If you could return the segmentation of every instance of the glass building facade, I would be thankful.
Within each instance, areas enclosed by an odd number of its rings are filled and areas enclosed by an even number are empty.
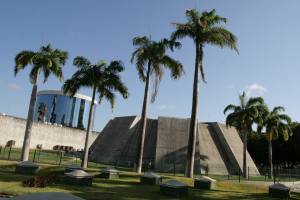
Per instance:
[[[89,110],[91,103],[91,98],[83,95],[77,94],[73,97],[68,96],[64,95],[61,91],[40,91],[37,95],[35,106],[34,115],[34,120],[40,122],[44,122],[61,125],[63,126],[81,129],[87,129]],[[94,112],[96,107],[96,101],[94,104]],[[92,128],[94,123],[92,122]]]

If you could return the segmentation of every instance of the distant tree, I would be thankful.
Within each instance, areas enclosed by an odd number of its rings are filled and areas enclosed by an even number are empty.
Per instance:
[[[259,134],[264,128],[267,137],[268,143],[268,147],[269,165],[270,171],[269,176],[271,177],[273,174],[273,153],[272,142],[274,138],[278,138],[279,135],[282,135],[285,140],[288,140],[288,136],[292,134],[292,130],[291,119],[288,115],[284,114],[281,114],[281,112],[285,111],[284,107],[278,106],[279,107],[274,107],[272,111],[268,111],[270,110],[266,107],[261,111],[263,111],[262,116],[261,114],[263,120],[258,125],[258,130]]]
[[[95,64],[91,64],[89,60],[83,57],[79,56],[74,59],[73,63],[78,69],[71,78],[66,81],[63,86],[63,92],[72,96],[74,96],[80,88],[85,87],[92,88],[92,99],[89,111],[88,123],[87,127],[85,143],[84,148],[84,154],[82,162],[80,167],[86,168],[88,162],[89,138],[92,127],[94,108],[94,104],[96,96],[96,93],[99,93],[99,105],[104,98],[110,102],[112,109],[114,108],[115,102],[115,93],[117,92],[121,94],[124,98],[128,98],[128,90],[125,84],[121,81],[120,74],[124,69],[124,67],[121,61],[113,61],[108,64],[104,61],[101,61]]]
[[[44,79],[44,84],[48,79],[51,73],[52,74],[57,77],[61,82],[63,79],[62,65],[64,65],[68,57],[68,53],[59,49],[53,49],[49,43],[47,46],[42,46],[39,51],[35,52],[26,50],[18,53],[15,58],[15,65],[14,72],[16,76],[19,71],[24,69],[27,66],[31,66],[32,68],[29,75],[31,84],[33,85],[30,101],[27,119],[25,132],[22,150],[21,157],[21,161],[27,161],[29,156],[30,144],[32,124],[33,124],[34,107],[36,100],[37,88],[39,73],[43,73]]]
[[[287,142],[284,135],[279,134],[275,141],[273,136],[272,147],[272,156],[273,164],[275,167],[275,163],[278,167],[285,168],[294,168],[300,165],[300,154],[297,152],[300,152],[300,125],[294,122],[291,127],[292,131],[292,135],[290,135]],[[255,162],[257,166],[264,167],[269,166],[268,141],[266,134],[261,134],[255,133],[250,135],[248,138],[248,151]],[[263,132],[265,133],[265,128]]]
[[[264,109],[264,100],[260,97],[251,98],[248,100],[244,91],[239,97],[240,105],[235,105],[231,104],[227,106],[224,110],[224,114],[226,114],[226,112],[231,111],[231,113],[227,115],[226,120],[226,125],[229,126],[235,127],[239,133],[243,138],[243,175],[244,177],[248,177],[247,163],[247,137],[252,131],[252,125],[255,123],[261,123],[262,119],[262,117],[260,114],[262,109]]]
[[[171,40],[175,40],[180,39],[187,37],[192,39],[196,47],[195,52],[196,57],[195,60],[195,68],[193,86],[193,91],[192,110],[191,115],[189,135],[187,157],[186,169],[185,174],[188,177],[193,177],[194,171],[195,143],[196,145],[197,120],[199,88],[199,78],[201,72],[202,81],[206,82],[204,74],[203,59],[204,53],[203,51],[206,44],[211,45],[223,48],[224,47],[228,47],[238,52],[236,45],[237,41],[236,37],[229,31],[219,24],[222,23],[226,23],[227,19],[218,15],[215,10],[209,12],[205,12],[199,13],[197,10],[193,9],[191,10],[187,10],[186,13],[187,22],[183,24],[179,23],[175,23],[176,29],[171,36]]]
[[[172,42],[166,39],[159,41],[152,41],[149,37],[143,36],[145,37],[135,37],[133,40],[133,44],[136,48],[132,55],[131,62],[135,62],[139,77],[145,83],[145,87],[143,104],[141,117],[141,121],[139,129],[140,132],[138,142],[136,160],[136,172],[141,175],[143,157],[144,143],[146,130],[148,98],[149,94],[150,77],[153,76],[154,80],[154,91],[152,97],[151,102],[154,102],[157,95],[159,82],[162,80],[164,67],[165,68],[169,69],[171,73],[171,78],[177,79],[184,73],[182,64],[178,61],[170,57],[167,53],[167,49],[179,48],[180,44],[176,42]]]

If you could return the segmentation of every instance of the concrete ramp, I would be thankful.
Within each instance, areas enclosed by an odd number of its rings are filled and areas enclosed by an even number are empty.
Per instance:
[[[149,119],[147,120],[146,131],[145,140],[144,145],[143,164],[148,166],[153,166],[155,161],[154,154],[155,156],[156,136],[157,124],[157,120]],[[140,132],[137,130],[139,130],[140,122],[138,122],[138,123],[132,131],[131,130],[132,133],[130,137],[126,143],[121,153],[119,158],[117,160],[117,164],[125,166],[134,166],[136,157],[137,148],[138,140]]]
[[[217,138],[216,132],[212,130],[212,128],[210,124],[203,124],[199,123],[198,126],[199,147],[200,157],[201,158],[200,162],[201,172],[205,173],[220,174],[228,174],[228,171],[226,163],[226,158],[227,158],[223,149],[222,146]]]
[[[216,123],[212,123],[212,125],[218,136],[225,150],[225,152],[229,159],[230,165],[231,163],[231,173],[238,173],[238,169],[242,171],[243,165],[243,144],[241,139],[238,133],[235,128],[227,128],[225,124]],[[250,175],[259,175],[259,172],[256,166],[249,153],[247,151],[247,163]]]
[[[132,134],[134,134],[137,125],[139,121],[139,117],[134,116],[130,117],[118,117],[111,120],[109,122],[105,127],[102,132],[92,145],[91,150],[90,159],[94,161],[106,164],[115,164],[118,159],[119,159],[124,148]]]

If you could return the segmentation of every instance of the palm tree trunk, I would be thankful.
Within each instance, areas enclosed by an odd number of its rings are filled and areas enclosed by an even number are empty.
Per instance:
[[[86,168],[87,168],[88,161],[89,149],[89,138],[92,127],[92,125],[94,114],[94,104],[96,91],[96,87],[94,87],[93,90],[92,100],[91,103],[89,113],[88,123],[87,128],[85,141],[84,152],[83,158],[81,163],[81,167],[85,169]]]
[[[187,149],[187,156],[185,172],[185,176],[188,177],[193,178],[194,173],[194,169],[195,149],[196,144],[197,122],[198,103],[199,93],[199,84],[200,68],[202,64],[203,52],[202,46],[196,43],[196,54],[194,74],[193,91],[192,107],[189,132],[189,137]]]
[[[136,172],[141,175],[142,169],[143,154],[144,148],[144,143],[146,131],[147,117],[148,98],[149,94],[150,75],[150,69],[151,63],[149,60],[148,65],[147,74],[146,79],[144,95],[143,105],[141,117],[140,127],[139,131],[141,131],[139,135],[138,141],[136,161]]]
[[[244,178],[248,178],[247,160],[247,141],[248,139],[247,138],[248,132],[244,127],[243,132],[243,137],[244,135],[243,140],[243,176]]]
[[[269,178],[272,178],[273,174],[273,166],[272,151],[272,142],[271,133],[269,133],[268,140],[268,147],[269,161],[269,165],[270,169]]]
[[[32,90],[29,107],[27,119],[25,133],[24,137],[22,150],[21,155],[21,161],[27,161],[29,158],[30,149],[31,131],[33,122],[34,108],[36,100],[37,90],[37,85],[38,84],[34,83],[32,89]]]

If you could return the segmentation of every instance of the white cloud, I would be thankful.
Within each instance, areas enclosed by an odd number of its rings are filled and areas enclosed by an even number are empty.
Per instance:
[[[10,83],[9,85],[8,83],[8,88],[12,89],[13,90],[20,90],[21,88],[22,87],[15,83]]]
[[[254,83],[250,85],[245,88],[244,91],[246,92],[247,96],[257,96],[265,94],[268,90],[263,86],[256,83]]]

